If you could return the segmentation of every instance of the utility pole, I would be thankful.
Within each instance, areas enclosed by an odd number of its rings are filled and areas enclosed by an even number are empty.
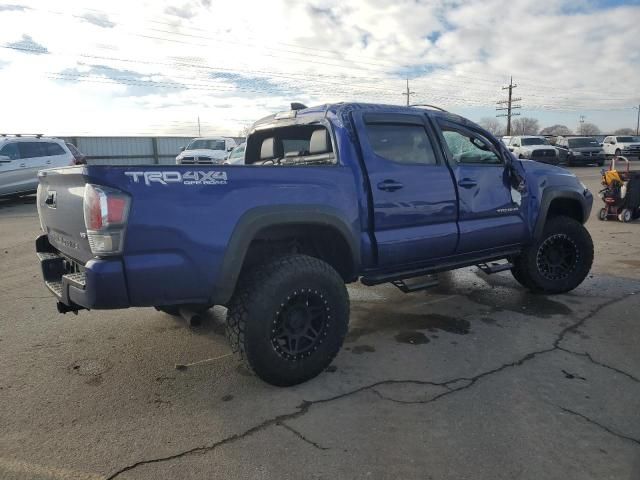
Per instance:
[[[496,111],[506,111],[506,114],[499,114],[495,117],[507,117],[507,135],[510,136],[511,134],[511,121],[512,117],[520,115],[519,113],[513,113],[513,110],[521,108],[521,105],[514,105],[515,102],[521,101],[521,98],[513,98],[513,90],[518,85],[513,83],[513,79],[514,78],[510,77],[510,82],[508,86],[502,87],[502,90],[508,90],[508,100],[497,101],[498,107],[496,107]],[[506,107],[501,106],[506,104]]]
[[[198,134],[199,138],[201,136],[201,132],[200,119],[199,114],[197,118],[198,124]]]
[[[580,117],[579,124],[580,122],[579,130],[579,134],[582,135],[583,133],[583,127],[585,120],[586,117],[584,115],[580,115]]]
[[[410,106],[410,97],[411,95],[415,95],[415,92],[411,91],[410,92],[409,84],[409,80],[407,77],[406,84],[406,92],[402,93],[402,95],[407,97],[406,100],[406,105],[407,107]]]
[[[638,110],[637,120],[636,131],[636,136],[640,135],[640,103],[637,107],[633,107]]]

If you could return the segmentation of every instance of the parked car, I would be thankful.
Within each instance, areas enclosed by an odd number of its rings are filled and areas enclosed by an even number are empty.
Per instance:
[[[596,164],[603,167],[605,160],[604,150],[598,140],[592,137],[558,137],[556,145],[561,163],[565,161],[568,166],[579,164],[581,165]]]
[[[86,156],[78,150],[76,146],[71,143],[67,142],[65,142],[65,144],[74,157],[74,161],[73,164],[76,165],[86,165],[87,163]]]
[[[554,147],[550,145],[546,138],[538,136],[513,136],[507,148],[519,159],[527,159],[549,164],[556,165],[559,163],[558,151]]]
[[[41,136],[3,135],[0,138],[0,196],[11,196],[35,193],[38,185],[37,171],[47,168],[62,167],[74,164],[74,158],[63,140]]]
[[[234,139],[226,137],[204,137],[202,138],[196,138],[191,141],[176,158],[176,164],[183,164],[216,165],[223,163],[229,153],[236,147],[236,143]]]
[[[615,156],[635,157],[640,159],[640,137],[634,136],[609,136],[604,139],[602,146],[606,155],[610,157]]]
[[[246,143],[242,143],[235,147],[230,153],[227,158],[224,162],[224,164],[229,165],[245,165],[245,153]]]
[[[346,284],[360,279],[365,286],[390,282],[406,293],[434,286],[428,275],[476,264],[488,274],[510,269],[515,279],[528,289],[549,294],[571,291],[588,275],[593,259],[593,242],[583,224],[588,219],[594,197],[574,175],[561,168],[514,158],[500,141],[471,121],[447,112],[396,106],[344,103],[293,110],[264,118],[253,126],[246,140],[245,163],[254,167],[200,166],[187,170],[168,166],[89,166],[41,171],[38,204],[43,233],[35,242],[46,285],[56,298],[59,312],[151,306],[165,312],[187,316],[215,305],[227,305],[227,334],[232,346],[259,377],[275,385],[294,385],[316,376],[329,365],[341,347],[348,329],[349,303]]]

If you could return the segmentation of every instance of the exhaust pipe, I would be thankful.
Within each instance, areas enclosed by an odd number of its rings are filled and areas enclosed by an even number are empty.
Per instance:
[[[190,327],[196,327],[201,325],[202,321],[201,312],[196,311],[189,308],[184,307],[179,309],[179,312],[182,318],[187,322]]]

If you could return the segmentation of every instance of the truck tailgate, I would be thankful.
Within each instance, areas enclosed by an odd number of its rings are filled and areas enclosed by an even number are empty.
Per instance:
[[[40,220],[51,245],[65,255],[83,264],[93,257],[86,234],[83,206],[84,187],[87,182],[87,176],[83,167],[67,167],[61,169],[47,170],[39,173],[39,183],[37,199],[37,204]]]

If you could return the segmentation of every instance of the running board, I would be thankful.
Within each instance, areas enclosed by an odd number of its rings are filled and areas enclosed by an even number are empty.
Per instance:
[[[504,263],[500,263],[494,262],[489,264],[487,263],[482,263],[475,265],[487,275],[488,275],[508,270],[511,270],[514,266],[511,262]]]
[[[446,262],[415,269],[394,272],[374,273],[365,274],[361,279],[361,283],[367,286],[371,286],[386,283],[393,282],[397,280],[405,280],[409,278],[421,277],[427,275],[478,265],[478,262],[485,264],[489,262],[508,258],[521,252],[521,248],[511,248],[491,254],[486,254],[481,257],[469,258],[469,257],[453,260]],[[508,268],[512,268],[511,264]]]
[[[407,283],[407,279],[399,280],[395,280],[391,282],[391,283],[403,292],[406,293],[410,293],[434,287],[440,285],[437,276],[433,275],[427,275],[427,276],[419,278],[414,281]]]

